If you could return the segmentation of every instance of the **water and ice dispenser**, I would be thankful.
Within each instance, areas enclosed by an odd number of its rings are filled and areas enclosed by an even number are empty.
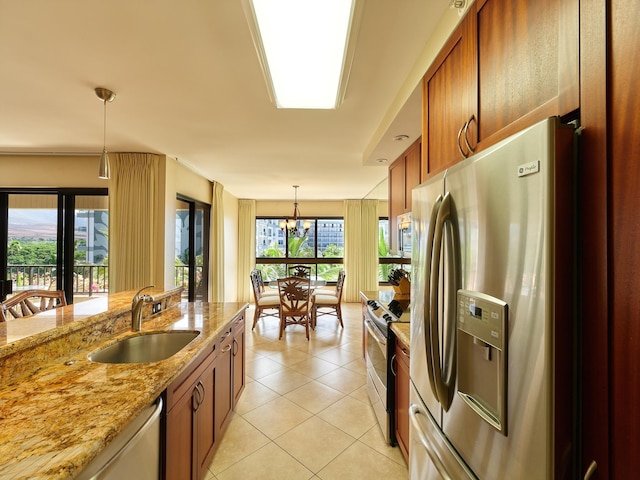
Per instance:
[[[498,299],[482,293],[463,290],[458,290],[457,295],[457,325],[458,331],[457,350],[458,394],[478,415],[503,434],[507,436],[507,385],[508,307],[506,303]]]

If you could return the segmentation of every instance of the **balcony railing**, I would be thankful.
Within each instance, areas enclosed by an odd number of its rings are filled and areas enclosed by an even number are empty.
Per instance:
[[[12,286],[14,291],[33,288],[39,288],[51,290],[58,289],[56,282],[56,265],[9,265],[7,268],[9,278],[12,282]],[[89,264],[87,265],[75,265],[73,271],[73,293],[80,295],[91,296],[95,294],[101,294],[108,293],[108,265],[101,265]]]
[[[56,280],[56,265],[40,264],[42,265],[8,265],[7,270],[9,279],[11,279],[13,291],[37,288],[52,290],[57,289]],[[91,296],[108,293],[108,265],[86,264],[88,265],[75,265],[73,271],[73,295]],[[189,266],[175,266],[175,285],[185,287],[185,297],[188,292]],[[196,281],[199,286],[203,271],[203,266],[196,266]]]

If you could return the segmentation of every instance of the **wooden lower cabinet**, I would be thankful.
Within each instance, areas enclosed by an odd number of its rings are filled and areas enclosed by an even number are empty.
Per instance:
[[[215,410],[215,393],[218,386],[216,382],[217,348],[215,348],[195,367],[179,377],[167,390],[166,434],[165,463],[165,479],[170,480],[198,480],[204,477],[214,452],[214,448],[217,437],[214,420]]]
[[[410,429],[409,424],[410,389],[409,348],[396,339],[394,360],[395,384],[395,403],[394,412],[395,434],[397,443],[406,461],[408,462],[409,442],[409,433]]]
[[[190,368],[181,374],[169,387],[166,392],[167,403],[165,429],[164,480],[202,480],[205,476],[219,442],[232,417],[233,410],[244,388],[245,382],[245,316],[243,312],[230,322],[216,343],[206,351],[202,352]]]

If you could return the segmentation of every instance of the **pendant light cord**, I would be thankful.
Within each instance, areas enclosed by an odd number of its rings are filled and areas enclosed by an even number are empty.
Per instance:
[[[107,151],[106,150],[106,121],[107,117],[106,114],[107,106],[106,108],[107,101],[103,100],[104,105],[103,120],[103,152]]]

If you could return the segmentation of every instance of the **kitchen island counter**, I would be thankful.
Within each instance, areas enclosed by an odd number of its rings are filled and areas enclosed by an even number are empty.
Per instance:
[[[0,381],[0,478],[23,479],[71,479],[78,475],[106,445],[164,391],[171,382],[206,348],[211,348],[225,328],[247,308],[247,303],[178,303],[144,322],[140,333],[156,331],[179,330],[199,331],[200,335],[176,354],[163,361],[143,364],[102,364],[89,361],[88,354],[130,335],[130,316],[132,292],[124,292],[112,296],[63,307],[16,321],[27,323],[6,325],[0,333]],[[9,335],[18,328],[31,333],[13,341]]]

